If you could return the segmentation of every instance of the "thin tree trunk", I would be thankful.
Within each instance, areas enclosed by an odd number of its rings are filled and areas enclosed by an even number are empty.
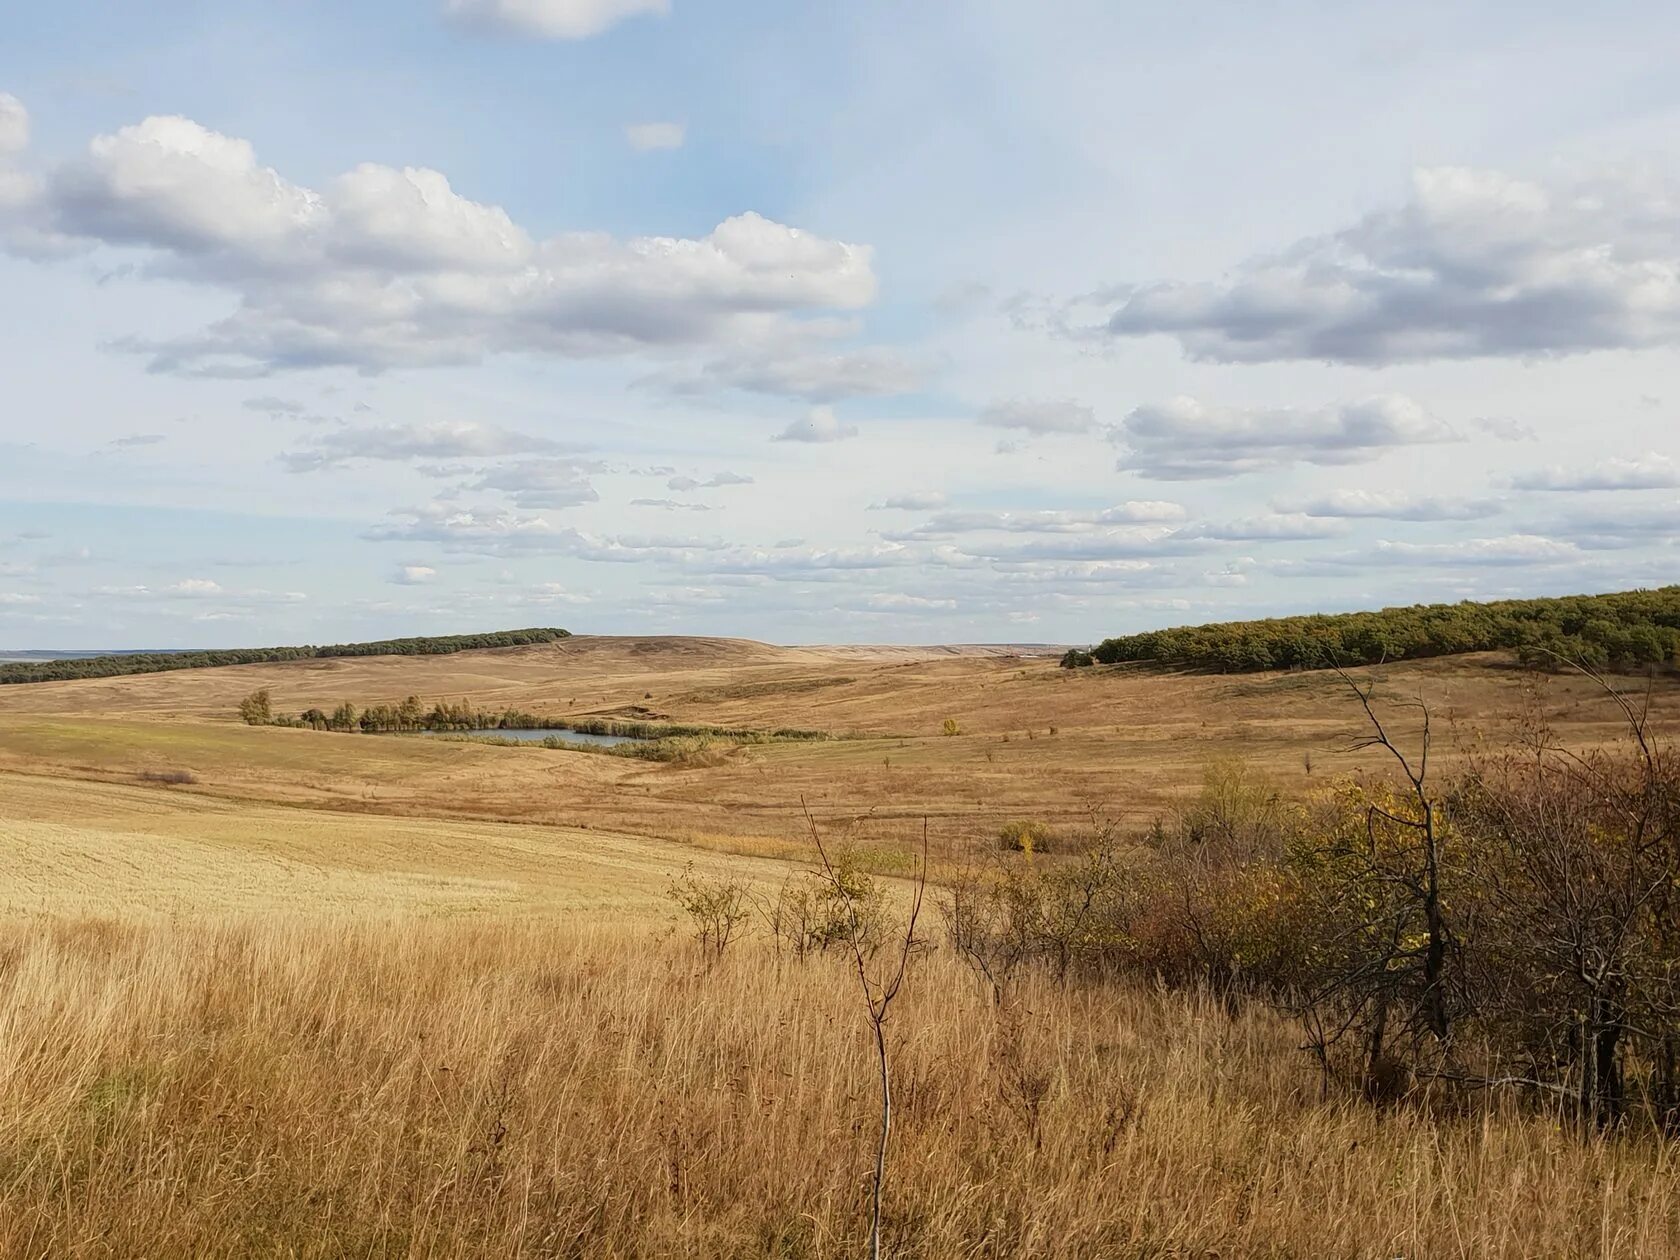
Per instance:
[[[873,1027],[880,1075],[881,1097],[881,1120],[873,1184],[869,1260],[879,1260],[881,1253],[881,1231],[882,1197],[891,1124],[892,1103],[889,1064],[884,1037],[884,1029],[881,1020],[873,1020]]]

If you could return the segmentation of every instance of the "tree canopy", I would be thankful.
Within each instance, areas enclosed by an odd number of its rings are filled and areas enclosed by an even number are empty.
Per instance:
[[[1548,668],[1567,661],[1602,669],[1627,669],[1680,664],[1680,585],[1616,593],[1518,600],[1403,606],[1355,613],[1298,616],[1165,629],[1106,639],[1086,653],[1074,651],[1063,658],[1064,667],[1146,661],[1220,672],[1235,672],[1364,664],[1494,650],[1514,650],[1525,663]]]
[[[345,644],[185,651],[181,652],[122,654],[58,660],[21,662],[0,665],[0,685],[139,674],[175,670],[319,658],[397,655],[444,655],[470,650],[546,643],[569,637],[569,630],[554,628],[530,628],[475,634],[405,638]]]

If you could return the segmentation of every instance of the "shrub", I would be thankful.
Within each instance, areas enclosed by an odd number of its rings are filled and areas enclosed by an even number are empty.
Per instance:
[[[959,722],[954,718],[946,718],[942,724],[942,734],[945,736],[958,736],[961,732],[961,728]]]
[[[1052,834],[1047,824],[1034,820],[1014,820],[1005,824],[1000,830],[998,836],[999,847],[1005,851],[1033,854],[1050,852],[1053,842]]]
[[[238,707],[239,716],[248,725],[266,725],[273,721],[272,698],[269,689],[264,688],[253,692],[242,700]]]
[[[681,876],[672,881],[667,894],[688,922],[691,933],[702,950],[715,958],[721,956],[750,918],[748,891],[744,882],[732,878],[698,876],[691,861]]]
[[[867,956],[878,950],[886,935],[886,901],[884,889],[860,868],[856,854],[843,849],[834,860],[832,877],[810,870],[787,878],[773,899],[761,903],[761,914],[776,947],[802,959],[810,954],[850,945],[854,932],[862,950]]]
[[[146,770],[139,773],[137,777],[140,781],[145,782],[174,785],[185,785],[198,783],[198,779],[192,772],[184,770]]]

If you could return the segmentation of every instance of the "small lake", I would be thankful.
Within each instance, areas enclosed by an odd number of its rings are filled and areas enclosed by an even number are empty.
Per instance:
[[[461,738],[505,739],[520,742],[539,743],[549,738],[556,738],[570,744],[607,747],[639,741],[638,737],[589,733],[560,728],[552,729],[509,728],[471,731],[453,731],[443,730],[414,732],[420,735],[432,737],[450,736]]]

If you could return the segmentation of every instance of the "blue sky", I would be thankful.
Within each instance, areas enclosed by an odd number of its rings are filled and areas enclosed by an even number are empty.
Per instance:
[[[786,641],[1082,641],[1157,624],[1394,602],[1609,589],[1674,581],[1680,316],[1680,88],[1672,73],[1680,19],[1668,6],[1455,5],[948,3],[812,6],[645,0],[459,0],[213,5],[14,5],[0,54],[0,647],[258,644],[553,624],[602,633],[723,633]]]

